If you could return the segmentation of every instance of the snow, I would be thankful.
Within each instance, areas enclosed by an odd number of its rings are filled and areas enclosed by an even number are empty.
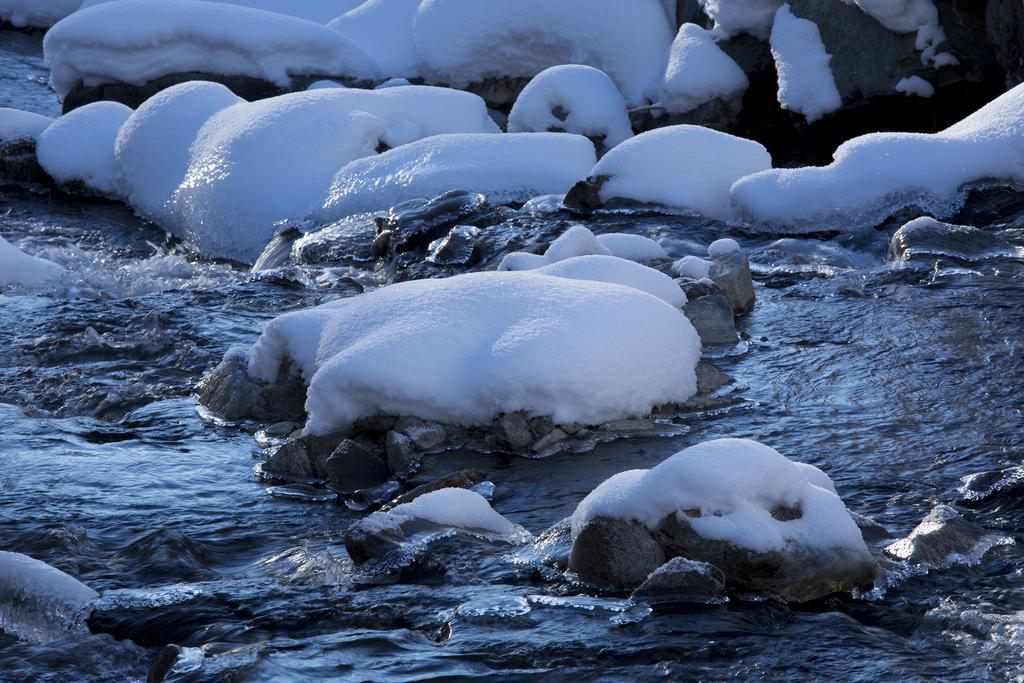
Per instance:
[[[725,256],[732,253],[741,253],[742,251],[737,241],[730,238],[722,238],[712,242],[708,247],[708,255],[713,259]]]
[[[364,415],[407,415],[461,425],[486,425],[499,414],[521,411],[566,423],[594,424],[649,413],[655,405],[685,401],[696,392],[695,367],[700,356],[700,338],[680,311],[651,295],[622,285],[567,279],[534,273],[486,272],[397,283],[354,297],[337,300],[312,309],[284,314],[269,323],[250,352],[249,371],[252,376],[274,382],[283,361],[289,359],[308,383],[306,433],[321,434],[344,429]]]
[[[46,285],[60,279],[66,272],[61,266],[48,260],[28,255],[0,236],[0,286],[37,287]]]
[[[672,27],[659,0],[560,0],[556,3],[549,0],[423,0],[414,20],[414,41],[426,77],[460,88],[492,78],[513,77],[530,78],[549,67],[564,64],[586,64],[600,69],[609,75],[631,106],[644,105],[646,92],[660,80],[672,37]]]
[[[562,65],[546,69],[533,78],[523,90],[513,106],[508,119],[508,133],[552,131],[574,133],[594,139],[602,139],[604,148],[610,148],[633,136],[626,105],[617,87],[605,73],[592,67],[583,65]]]
[[[401,146],[377,156],[360,159],[343,167],[334,178],[316,218],[321,221],[334,221],[353,214],[381,210],[413,198],[431,198],[455,188],[485,194],[494,202],[524,201],[538,195],[564,193],[590,169],[596,159],[591,141],[579,136],[553,133],[519,134],[495,134],[439,135]],[[394,92],[398,88],[375,92]]]
[[[700,510],[701,516],[684,518],[702,537],[727,541],[737,546],[757,551],[782,550],[793,543],[808,548],[832,549],[841,548],[868,555],[861,533],[841,499],[831,490],[815,484],[820,478],[769,447],[748,439],[727,438],[704,442],[677,453],[649,470],[632,470],[615,475],[598,486],[579,504],[572,518],[573,536],[591,519],[602,516],[638,521],[653,531],[665,517],[683,510]],[[799,519],[780,521],[771,516],[771,510],[780,505],[799,508],[803,514]]]
[[[328,26],[348,37],[377,63],[385,76],[411,77],[419,75],[418,61],[413,38],[413,19],[420,5],[420,0],[368,0],[361,5],[331,21]]]
[[[705,103],[715,99],[734,100],[742,97],[749,84],[747,77],[737,63],[717,46],[713,34],[698,26],[690,23],[682,25],[672,45],[667,68],[662,81],[659,104],[670,113],[682,113],[690,111]]]
[[[44,53],[51,70],[51,84],[62,98],[80,82],[88,86],[114,82],[141,84],[164,75],[187,72],[197,72],[258,77],[285,87],[293,75],[314,74],[372,79],[378,75],[377,65],[347,38],[325,26],[294,17],[238,6],[200,0],[119,0],[82,10],[59,22],[44,37]]]
[[[222,3],[258,9],[296,17],[322,24],[326,24],[336,17],[357,7],[362,4],[365,0],[214,0]],[[84,8],[115,0],[87,0],[81,5]]]
[[[6,107],[0,107],[0,144],[16,142],[26,140],[36,140],[41,133],[53,123],[53,119],[39,114]]]
[[[570,279],[612,283],[634,288],[657,297],[675,307],[682,307],[688,301],[681,288],[668,276],[657,270],[626,259],[608,255],[586,255],[568,258],[532,270],[534,273]]]
[[[418,496],[409,503],[394,506],[387,514],[393,517],[421,519],[441,525],[469,529],[479,529],[510,536],[517,534],[517,527],[493,509],[485,498],[478,493],[464,488],[445,488]]]
[[[114,152],[122,179],[122,186],[127,200],[139,215],[156,220],[163,215],[165,205],[182,181],[188,168],[190,148],[200,129],[207,120],[216,113],[243,100],[221,84],[201,81],[191,81],[167,88],[147,100],[128,118],[117,137]]]
[[[897,92],[905,94],[909,96],[911,95],[928,98],[934,95],[935,89],[928,81],[918,76],[910,76],[900,80],[893,89]]]
[[[373,155],[380,144],[395,146],[427,136],[455,132],[496,132],[482,99],[469,93],[434,87],[408,86],[381,90],[327,89],[287,94],[250,103],[242,102],[218,112],[202,126],[192,146],[188,171],[168,205],[168,212],[159,222],[161,226],[196,246],[203,255],[252,262],[271,237],[277,220],[301,219],[321,204],[335,174],[352,160]]]
[[[37,142],[37,158],[40,165],[55,181],[64,186],[71,186],[79,182],[95,193],[116,198],[120,193],[120,178],[114,152],[115,143],[120,129],[132,113],[132,109],[120,103],[109,101],[99,101],[84,106],[62,116],[39,135]]]
[[[690,211],[715,219],[729,220],[733,214],[729,199],[729,188],[740,178],[771,167],[771,159],[766,149],[759,143],[703,127],[690,125],[676,125],[648,131],[629,140],[614,148],[598,162],[590,172],[589,177],[611,176],[600,189],[600,199],[625,198]]]
[[[590,230],[583,226],[577,225],[569,228],[554,241],[550,244],[543,255],[524,252],[514,252],[506,255],[499,264],[497,270],[502,271],[531,270],[569,258],[587,255],[611,255],[611,249],[604,245]]]
[[[809,123],[839,108],[842,104],[830,65],[831,57],[826,51],[817,26],[815,22],[794,16],[787,3],[779,8],[771,33],[770,43],[778,74],[778,99],[783,108],[803,115]]]
[[[776,12],[784,0],[698,0],[707,15],[713,20],[716,34],[727,37],[743,33],[749,33],[761,39],[767,38],[773,23]]]
[[[913,207],[940,219],[951,214],[962,200],[965,186],[973,182],[1024,182],[1024,86],[1017,86],[960,122],[936,134],[875,133],[857,137],[838,147],[829,166],[768,170],[738,181],[732,190],[732,198],[744,215],[757,224],[805,230],[840,228],[847,230],[871,227],[904,208]]]
[[[21,639],[39,642],[49,642],[75,626],[87,604],[98,597],[98,593],[69,575],[41,561],[20,553],[5,551],[0,551],[0,629]]]
[[[333,80],[325,79],[312,82],[306,89],[307,91],[311,90],[328,89],[345,88],[345,85]]]
[[[0,21],[5,21],[16,27],[48,28],[72,13],[78,10],[81,5],[81,0],[0,0]]]
[[[849,4],[854,4],[867,14],[874,18],[891,31],[899,33],[917,33],[915,44],[917,49],[922,51],[922,63],[933,62],[936,67],[941,66],[936,60],[936,50],[938,45],[945,41],[945,34],[939,23],[938,12],[932,0],[843,0]],[[951,63],[945,60],[953,56],[943,52],[943,65]]]
[[[668,254],[660,244],[652,239],[639,235],[627,233],[608,233],[597,236],[597,241],[613,255],[622,258],[640,262],[661,260],[668,258]]]
[[[673,263],[672,269],[677,275],[690,278],[696,280],[701,280],[709,277],[712,262],[693,255],[687,255]]]

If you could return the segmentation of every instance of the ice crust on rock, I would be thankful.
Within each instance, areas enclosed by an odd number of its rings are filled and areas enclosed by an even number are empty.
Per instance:
[[[794,16],[789,5],[785,4],[778,9],[771,33],[771,48],[778,74],[778,99],[783,108],[803,115],[809,123],[815,121],[824,115],[840,108],[842,103],[830,65],[831,57],[826,50],[815,22]]]
[[[66,273],[65,269],[59,265],[49,260],[27,254],[0,236],[0,286],[12,286],[20,288],[26,288],[46,286],[60,280]]]
[[[5,21],[18,28],[48,28],[67,16],[78,10],[82,3],[82,0],[0,0],[0,21]]]
[[[368,0],[329,22],[329,27],[347,36],[379,65],[383,76],[418,77],[420,69],[413,36],[413,22],[421,0]]]
[[[44,643],[59,638],[61,634],[78,626],[86,606],[98,597],[98,593],[71,576],[41,561],[20,553],[0,551],[0,630],[25,640]]]
[[[36,140],[41,133],[53,123],[54,119],[35,113],[7,107],[0,107],[0,144],[3,144],[25,140]]]
[[[486,272],[400,283],[303,311],[287,313],[270,322],[250,353],[249,374],[272,383],[286,360],[299,370],[308,385],[306,432],[320,434],[345,429],[359,418],[376,415],[405,415],[446,423],[485,425],[498,415],[521,411],[562,423],[596,424],[649,413],[657,405],[688,400],[696,391],[695,368],[701,352],[697,334],[681,312],[654,296],[630,287],[530,273]]]
[[[57,182],[66,187],[73,187],[77,183],[82,183],[91,192],[110,197],[118,197],[121,193],[120,175],[114,153],[115,142],[122,126],[132,113],[130,108],[117,102],[99,101],[82,107],[62,116],[40,134],[37,140],[37,158],[41,167]]]
[[[717,46],[712,33],[694,24],[687,23],[681,26],[671,48],[668,65],[661,86],[659,104],[671,113],[682,113],[690,111],[705,103],[715,99],[732,100],[742,97],[749,84],[747,77],[737,63]]]
[[[80,83],[88,86],[119,82],[140,85],[163,75],[192,72],[253,76],[287,87],[293,75],[311,74],[370,79],[380,74],[375,62],[341,33],[307,20],[251,8],[200,0],[118,0],[79,11],[56,24],[44,37],[44,53],[51,70],[51,83],[61,98]]]
[[[592,142],[580,136],[554,133],[482,134],[437,135],[387,151],[381,155],[357,160],[341,168],[331,181],[316,217],[319,221],[332,221],[354,214],[385,209],[410,199],[435,197],[454,188],[483,194],[495,202],[523,201],[539,195],[564,193],[589,170],[596,158]],[[478,122],[478,129],[486,129],[495,124],[489,120]],[[380,92],[395,92],[406,88],[391,88]]]
[[[605,73],[593,67],[582,65],[561,65],[546,69],[532,79],[520,94],[511,110],[508,121],[508,133],[553,131],[579,134],[600,142],[606,150],[633,136],[626,105],[616,85]]]
[[[904,133],[871,133],[840,144],[828,166],[767,170],[739,180],[732,188],[731,197],[744,216],[755,224],[784,227],[789,230],[860,229],[871,227],[904,208],[915,207],[940,219],[953,213],[962,201],[967,185],[976,182],[997,182],[1008,184],[1024,181],[1024,86],[1017,86],[953,126],[934,134]]]

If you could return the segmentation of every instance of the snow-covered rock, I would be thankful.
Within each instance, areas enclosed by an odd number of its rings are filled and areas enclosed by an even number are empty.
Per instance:
[[[76,628],[81,628],[80,621],[89,603],[98,598],[98,593],[64,572],[41,561],[20,553],[0,551],[0,629],[16,637],[26,640],[47,643]]]
[[[486,272],[400,283],[303,311],[284,314],[269,323],[250,353],[249,375],[259,381],[274,383],[284,367],[293,367],[308,384],[306,433],[315,434],[344,430],[360,418],[377,415],[412,416],[449,424],[484,425],[499,415],[521,411],[562,423],[596,424],[648,413],[659,404],[685,401],[696,392],[695,368],[701,353],[696,332],[678,309],[632,287],[531,273]]]
[[[0,146],[28,140],[35,141],[41,133],[53,123],[54,119],[39,114],[12,108],[0,107]]]
[[[686,296],[677,284],[668,276],[657,270],[629,260],[609,255],[586,255],[568,258],[531,270],[535,273],[571,279],[611,283],[634,288],[657,297],[677,308],[686,304]]]
[[[616,0],[494,0],[484,3],[473,0],[423,0],[414,21],[414,38],[426,77],[461,88],[493,78],[531,78],[548,67],[564,64],[586,64],[600,69],[609,75],[630,105],[643,105],[646,92],[659,81],[664,69],[666,55],[672,40],[672,27],[659,0],[636,0],[626,3]]]
[[[62,98],[78,85],[92,86],[108,83],[142,84],[165,75],[192,72],[256,77],[284,87],[297,75],[325,75],[372,80],[380,73],[374,61],[342,34],[310,21],[251,8],[199,0],[119,0],[82,10],[57,23],[44,37],[44,53],[51,70],[51,84]]]
[[[778,75],[778,99],[783,108],[803,115],[810,123],[837,109],[843,104],[829,64],[831,57],[826,51],[816,24],[812,21],[794,16],[787,3],[778,9],[771,33],[770,43]]]
[[[659,103],[669,113],[685,113],[711,100],[735,101],[741,98],[749,84],[747,77],[737,63],[717,46],[713,34],[696,25],[687,23],[681,26],[671,48],[668,65],[662,80]]]
[[[78,10],[83,0],[0,0],[0,21],[6,22],[18,28],[49,28],[62,19]]]
[[[483,194],[495,202],[524,201],[534,196],[566,192],[596,161],[593,144],[581,136],[553,133],[521,134],[475,134],[437,135],[390,150],[378,156],[353,161],[337,172],[316,215],[317,220],[330,221],[354,214],[385,209],[410,199],[434,197],[455,188]],[[395,88],[377,92],[393,92],[404,89]]]
[[[569,228],[547,247],[544,254],[535,254],[527,252],[514,252],[505,256],[499,264],[498,271],[507,271],[529,270],[545,266],[569,258],[588,255],[612,255],[611,250],[599,240],[597,236],[584,226],[576,225]]]
[[[597,236],[597,241],[614,256],[639,262],[657,261],[668,258],[668,254],[660,244],[654,240],[640,235],[628,233],[607,233]]]
[[[713,20],[716,33],[723,36],[729,36],[745,33],[749,33],[759,38],[766,39],[772,27],[776,11],[785,0],[698,0],[707,15]]]
[[[49,179],[38,163],[36,152],[36,141],[39,135],[53,123],[53,119],[34,113],[11,108],[0,107],[0,179],[5,181],[47,184]]]
[[[167,88],[143,103],[127,120],[121,128],[116,140],[114,151],[121,178],[125,198],[141,216],[158,221],[164,214],[166,204],[182,181],[188,168],[190,149],[201,127],[213,114],[243,101],[222,84],[199,81],[191,81]]]
[[[481,99],[469,93],[441,88],[406,86],[382,90],[330,89],[293,93],[250,103],[243,102],[219,111],[202,126],[193,144],[186,176],[169,203],[169,213],[159,224],[194,245],[205,255],[252,262],[273,235],[275,221],[302,218],[321,204],[335,174],[352,160],[373,155],[381,145],[392,147],[432,135],[461,132],[476,133],[497,131]]]
[[[734,185],[730,194],[736,206],[754,223],[804,230],[841,229],[848,230],[873,226],[902,209],[914,207],[940,218],[951,214],[962,201],[967,185],[980,181],[1010,183],[1024,181],[1024,86],[1018,86],[953,126],[935,134],[875,133],[857,137],[839,146],[828,166],[769,170],[744,178]]]
[[[40,165],[57,183],[69,190],[81,191],[83,185],[86,192],[111,197],[121,196],[120,178],[114,152],[115,142],[122,126],[132,113],[131,109],[120,103],[103,101],[90,104],[62,116],[39,135],[37,142],[37,157]]]
[[[567,132],[585,136],[595,141],[602,151],[613,147],[633,136],[626,105],[616,86],[603,71],[584,65],[562,65],[546,69],[532,79],[517,98],[508,119],[508,132]]]
[[[896,92],[904,94],[927,98],[933,96],[935,92],[935,88],[929,82],[917,75],[904,78],[898,81],[894,89]]]
[[[325,24],[342,14],[362,5],[365,0],[205,0],[252,8],[297,17],[318,23]],[[82,3],[83,8],[118,0],[86,0]]]
[[[368,0],[355,8],[331,21],[328,26],[348,37],[378,64],[384,76],[414,77],[419,75],[419,65],[413,38],[413,21],[421,0]]]
[[[945,41],[945,34],[939,23],[938,12],[933,0],[843,0],[849,4],[854,4],[867,14],[874,18],[891,31],[898,33],[916,33],[916,48],[922,51],[922,62],[935,62],[938,46]]]
[[[966,519],[950,506],[938,504],[909,535],[886,546],[885,553],[898,560],[936,565],[958,562],[975,563],[991,548],[1001,541],[982,527]]]
[[[0,236],[0,286],[13,286],[19,288],[28,288],[46,286],[60,280],[66,272],[63,267],[49,260],[28,255]]]

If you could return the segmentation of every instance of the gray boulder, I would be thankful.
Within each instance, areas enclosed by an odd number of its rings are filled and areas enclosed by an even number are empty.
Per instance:
[[[391,471],[397,474],[413,468],[419,462],[421,454],[412,438],[398,431],[391,431],[386,434],[385,444],[387,459],[387,465]]]
[[[337,447],[326,461],[326,476],[333,489],[343,493],[350,493],[354,491],[379,485],[388,479],[391,473],[387,464],[370,450],[350,439],[345,439]]]
[[[1018,253],[1016,247],[1007,240],[975,227],[945,223],[925,216],[904,224],[891,237],[888,255],[889,260],[900,261],[926,260],[931,261],[937,258],[951,258],[963,261],[971,262]]]
[[[735,314],[741,314],[746,313],[753,309],[755,304],[755,294],[748,258],[740,252],[731,252],[720,256],[712,258],[712,265],[709,272],[709,278],[719,286],[723,294],[729,301]]]
[[[984,528],[965,519],[953,507],[940,505],[934,508],[908,536],[893,543],[885,548],[885,553],[894,559],[932,565],[948,562],[959,556],[969,556],[987,544],[991,544],[992,538]]]
[[[304,418],[306,388],[299,374],[286,362],[279,371],[277,383],[267,383],[249,376],[245,353],[229,352],[218,366],[200,382],[196,389],[199,402],[212,412],[228,420],[254,419],[265,422],[297,421]]]
[[[722,571],[712,565],[679,557],[674,557],[649,575],[633,593],[633,598],[654,599],[668,599],[684,601],[706,601],[720,596],[724,593],[726,578]]]
[[[703,345],[716,344],[732,344],[736,342],[738,337],[733,315],[733,308],[728,299],[722,295],[709,295],[688,301],[683,307],[683,311],[696,330]]]
[[[630,587],[639,585],[666,560],[665,552],[645,526],[637,522],[605,517],[596,517],[587,523],[574,540],[567,567],[584,579],[620,586]]]
[[[706,362],[699,362],[696,368],[697,386],[697,390],[698,394],[707,394],[712,393],[725,386],[729,385],[735,381],[732,377]]]
[[[316,476],[305,446],[301,439],[292,439],[281,445],[264,464],[262,468],[264,472],[289,479],[297,479],[302,480],[311,479]]]

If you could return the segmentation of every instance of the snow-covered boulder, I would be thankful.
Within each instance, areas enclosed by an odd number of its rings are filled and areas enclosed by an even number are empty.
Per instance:
[[[616,86],[603,71],[584,65],[561,65],[544,70],[530,81],[517,98],[508,119],[508,132],[565,132],[583,135],[593,140],[600,153],[617,145],[633,135],[626,105]]]
[[[803,115],[808,122],[812,122],[841,107],[842,101],[829,65],[831,57],[826,51],[816,24],[809,20],[797,17],[792,12],[788,4],[783,4],[777,11],[770,38],[771,47],[778,75],[778,99],[783,108]]]
[[[745,33],[749,33],[761,39],[767,38],[772,27],[776,11],[785,0],[698,0],[707,15],[712,19],[716,33],[723,36],[731,36]]]
[[[351,10],[363,4],[364,0],[214,0],[205,0],[252,8],[297,17],[318,23],[325,24],[342,14]],[[120,0],[86,0],[80,5],[84,8],[105,3]]]
[[[610,255],[586,255],[568,258],[532,270],[533,273],[572,279],[611,283],[625,286],[649,293],[678,308],[686,304],[686,296],[677,284],[668,276],[657,270],[629,260]]]
[[[51,83],[62,99],[76,87],[120,83],[139,86],[162,77],[178,74],[238,75],[261,79],[281,87],[290,87],[293,77],[311,75],[332,76],[353,79],[374,79],[380,74],[376,63],[345,36],[322,25],[303,19],[246,7],[199,0],[119,0],[82,10],[57,23],[44,37],[44,53],[51,70]]]
[[[747,77],[738,64],[717,46],[713,34],[696,25],[687,23],[681,26],[671,48],[668,65],[662,80],[658,104],[670,114],[686,113],[703,104],[718,99],[738,108],[739,101],[749,85]]]
[[[642,567],[626,578],[614,574],[620,557],[636,556],[635,544],[652,564],[658,556],[646,549],[652,541],[662,549],[665,558],[682,557],[712,565],[724,573],[729,588],[773,593],[798,602],[871,584],[878,570],[859,529],[826,475],[816,468],[795,463],[765,445],[745,439],[718,439],[687,448],[648,470],[630,470],[614,476],[602,483],[579,504],[572,518],[573,547],[568,567],[585,578],[631,586]],[[636,541],[614,543],[603,533],[593,531],[609,524],[608,520],[634,525]]]
[[[114,152],[115,142],[122,126],[132,113],[131,109],[120,103],[104,101],[90,104],[62,116],[39,135],[37,142],[37,156],[40,166],[61,186],[67,190],[118,198],[121,193],[120,178]]]
[[[328,26],[348,37],[378,64],[384,77],[413,77],[419,75],[419,65],[413,37],[413,22],[421,0],[369,0],[332,20]]]
[[[83,0],[0,0],[0,22],[6,22],[17,28],[48,28],[67,16],[78,10]]]
[[[753,223],[793,230],[854,229],[874,226],[902,209],[914,207],[939,218],[950,215],[963,200],[965,190],[973,182],[1024,182],[1024,86],[1018,86],[953,126],[935,134],[875,133],[857,137],[839,146],[828,166],[769,170],[745,177],[734,185],[730,194],[735,205]]]
[[[28,255],[0,236],[0,287],[31,288],[36,288],[50,285],[60,280],[66,273],[63,267],[49,260]]]
[[[667,258],[667,254],[661,246],[652,239],[639,235],[623,233],[612,233],[596,235],[584,226],[576,225],[570,227],[548,246],[542,255],[528,252],[514,252],[506,255],[499,264],[498,270],[528,270],[542,267],[570,258],[591,255],[613,256],[638,262],[658,260]]]
[[[306,433],[324,434],[348,429],[356,420],[374,415],[409,416],[450,424],[487,426],[497,416],[522,411],[532,416],[547,416],[557,423],[599,424],[649,413],[657,405],[687,401],[696,391],[695,367],[700,357],[700,343],[695,331],[679,310],[633,287],[531,273],[486,272],[400,283],[307,310],[284,314],[269,323],[249,354],[248,372],[253,381],[274,384],[289,372],[308,384]],[[207,405],[217,413],[219,405]]]
[[[53,119],[34,113],[11,108],[0,107],[0,179],[8,181],[35,183],[47,182],[46,175],[39,166],[36,156],[36,141],[39,135],[53,123]]]
[[[84,631],[81,621],[88,609],[88,605],[98,597],[97,592],[64,572],[41,561],[20,553],[0,551],[0,629],[20,639],[44,643],[60,638],[76,628]]]
[[[316,215],[319,221],[330,221],[354,214],[385,209],[411,199],[434,197],[455,188],[481,194],[496,202],[525,201],[534,196],[563,193],[588,172],[596,159],[593,144],[581,136],[550,133],[522,134],[476,134],[438,135],[396,148],[376,156],[353,161],[336,173]],[[378,92],[394,92],[405,88],[393,88]]]
[[[196,246],[205,255],[252,262],[273,235],[275,222],[286,219],[301,219],[321,204],[335,174],[353,160],[375,154],[381,146],[395,147],[427,136],[459,132],[476,133],[497,131],[481,99],[470,93],[415,85],[380,90],[330,89],[288,94],[254,102],[243,102],[221,110],[204,123],[193,144],[186,176],[168,204],[169,212],[159,225]]]
[[[597,236],[597,241],[614,256],[639,262],[646,262],[663,260],[668,258],[668,254],[662,246],[653,239],[640,235],[628,233],[607,233]]]
[[[642,105],[648,90],[660,80],[672,37],[672,28],[659,0],[636,0],[626,3],[616,0],[494,0],[484,3],[473,0],[423,0],[414,21],[414,38],[425,75],[434,81],[458,87],[506,77],[529,79],[549,67],[564,64],[586,64],[600,69],[609,75],[630,105]]]
[[[35,141],[42,132],[53,123],[53,119],[36,113],[5,107],[0,107],[0,145],[6,145],[28,140]]]
[[[157,221],[164,215],[165,205],[182,181],[188,168],[191,145],[205,122],[216,113],[243,101],[222,84],[199,81],[191,81],[167,88],[145,102],[126,120],[117,137],[114,151],[122,182],[122,187],[126,199],[141,216]]]
[[[567,205],[589,208],[598,208],[615,200],[658,205],[685,212],[690,212],[725,221],[732,219],[733,210],[730,204],[729,190],[736,180],[771,167],[771,157],[761,144],[704,127],[689,125],[676,125],[649,131],[626,141],[609,152],[590,171],[588,179],[574,187],[565,200]]]

